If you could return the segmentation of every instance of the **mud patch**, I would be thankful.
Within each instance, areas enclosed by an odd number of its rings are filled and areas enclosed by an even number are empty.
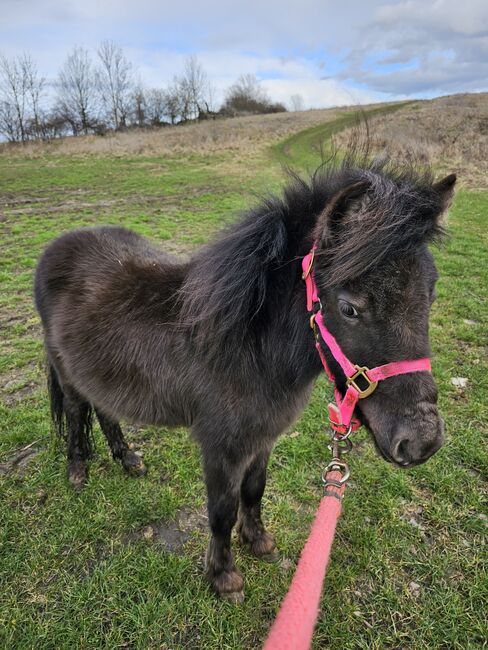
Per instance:
[[[415,529],[417,529],[423,542],[430,546],[434,545],[434,541],[432,536],[428,530],[428,527],[423,517],[424,509],[422,505],[412,502],[408,503],[402,499],[402,512],[400,515],[400,519],[404,521]]]
[[[8,406],[12,406],[17,403],[31,395],[38,387],[34,382],[29,382],[22,386],[18,386],[3,396],[3,400],[4,404]],[[9,389],[9,383],[4,389]]]
[[[189,540],[193,532],[198,531],[206,531],[208,527],[208,518],[204,511],[195,512],[187,509],[181,509],[177,514],[175,520],[168,522],[155,522],[145,526],[125,536],[124,543],[142,540],[155,544],[174,554],[181,554],[184,546]]]
[[[52,199],[33,199],[28,197],[7,203],[2,207],[4,216],[10,217],[20,215],[38,215],[55,214],[82,210],[86,209],[96,211],[106,209],[111,209],[117,206],[137,205],[142,206],[156,205],[162,208],[172,207],[177,202],[188,199],[188,197],[197,197],[201,195],[223,193],[224,190],[211,186],[203,187],[189,188],[185,193],[164,195],[152,195],[132,194],[112,199],[99,199],[95,197],[91,200],[80,200],[79,194],[89,194],[89,192],[75,192],[62,201],[56,201]],[[56,205],[44,205],[48,200],[52,203],[56,202]],[[36,205],[41,201],[43,205]]]
[[[4,373],[0,374],[0,397],[2,402],[7,406],[11,406],[28,397],[39,387],[40,382],[32,377],[33,370],[38,368],[37,363],[30,362],[19,368],[14,368]]]
[[[7,461],[0,463],[0,476],[5,475],[14,470],[23,468],[27,465],[42,451],[37,447],[38,441],[36,441],[16,451]]]

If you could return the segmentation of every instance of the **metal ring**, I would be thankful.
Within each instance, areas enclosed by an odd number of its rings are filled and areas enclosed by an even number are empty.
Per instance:
[[[332,436],[332,440],[336,442],[341,442],[339,441],[345,440],[350,436],[353,431],[352,428],[352,423],[350,423],[346,432],[342,433],[334,429],[332,429],[333,432]],[[336,436],[341,436],[339,437]]]
[[[327,446],[328,449],[338,456],[342,453],[348,453],[353,449],[353,445],[350,439],[347,438],[342,440],[336,440],[332,439],[332,443]],[[335,450],[335,448],[339,453],[338,455]],[[344,443],[344,446],[341,444]]]
[[[334,458],[324,469],[322,475],[322,480],[324,484],[327,484],[327,479],[326,475],[329,471],[333,471],[335,470],[343,473],[339,482],[342,485],[349,479],[350,475],[350,471],[348,465],[338,459]]]

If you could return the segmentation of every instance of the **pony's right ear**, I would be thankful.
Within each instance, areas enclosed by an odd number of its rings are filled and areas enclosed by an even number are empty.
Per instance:
[[[457,177],[455,173],[452,173],[447,176],[441,180],[433,184],[433,188],[435,192],[437,192],[441,199],[442,211],[443,212],[449,208],[452,202],[454,192],[454,188],[456,181]]]
[[[353,211],[358,211],[365,198],[366,193],[370,185],[368,181],[361,181],[350,185],[333,195],[318,218],[316,227],[314,240],[321,245],[327,245],[337,235],[346,216]]]

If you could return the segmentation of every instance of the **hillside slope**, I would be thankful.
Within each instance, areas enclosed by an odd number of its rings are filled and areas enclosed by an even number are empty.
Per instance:
[[[396,160],[408,162],[413,160],[434,165],[442,173],[457,172],[461,185],[475,189],[488,187],[488,93],[449,96],[427,101],[416,102],[395,113],[373,117],[369,122],[369,130],[373,147],[377,152],[386,151]],[[344,145],[354,134],[349,130],[342,133],[337,140],[340,145]]]

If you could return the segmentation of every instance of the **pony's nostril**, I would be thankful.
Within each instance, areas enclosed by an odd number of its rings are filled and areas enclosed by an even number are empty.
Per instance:
[[[408,446],[409,442],[408,439],[401,439],[392,446],[391,455],[394,461],[401,465],[407,465],[411,462],[411,458],[408,450]]]

